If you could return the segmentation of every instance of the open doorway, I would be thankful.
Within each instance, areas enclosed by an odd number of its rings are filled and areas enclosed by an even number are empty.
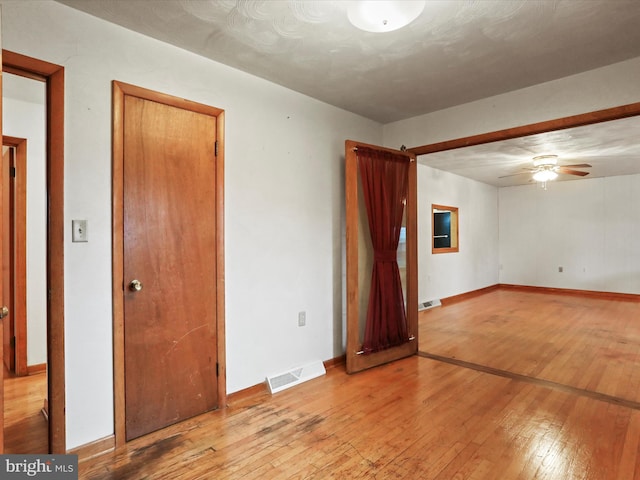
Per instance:
[[[64,326],[64,68],[58,65],[2,49],[2,71],[43,83],[46,90],[46,160],[47,224],[46,236],[47,240],[46,268],[47,326],[46,392],[48,419],[48,450],[52,453],[66,453],[65,370]],[[3,420],[0,431],[4,431]],[[3,397],[0,393],[0,405]]]
[[[9,265],[5,272],[10,314],[3,324],[5,412],[5,453],[46,453],[48,448],[47,375],[47,288],[46,267],[47,263],[46,152],[46,85],[41,81],[5,73],[3,80],[3,153],[6,157],[5,163],[10,172],[11,187],[7,193],[11,214],[4,221],[10,234],[7,242]]]

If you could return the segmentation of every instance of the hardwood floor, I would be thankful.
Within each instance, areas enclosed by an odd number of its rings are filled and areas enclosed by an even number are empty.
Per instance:
[[[42,373],[30,376],[16,377],[9,374],[5,368],[4,393],[4,436],[5,448],[4,453],[48,453],[48,427],[47,422],[41,412],[46,396],[46,374]]]
[[[576,295],[530,292],[508,289],[499,289],[459,303],[420,312],[420,351],[440,357],[456,359],[482,366],[557,383],[635,402],[640,401],[640,302],[627,300],[594,298]]]
[[[349,376],[341,366],[329,369],[327,375],[271,396],[266,393],[236,401],[226,409],[212,412],[135,440],[110,453],[80,461],[80,478],[88,480],[195,479],[323,479],[490,480],[542,479],[553,480],[640,480],[640,404],[636,401],[616,402],[614,394],[595,393],[588,387],[630,396],[633,392],[634,364],[639,337],[632,322],[640,304],[515,292],[501,290],[461,303],[426,311],[421,316],[421,347],[430,346],[443,356],[441,360],[416,356]],[[525,315],[527,307],[535,312],[530,318]]]
[[[640,411],[545,387],[415,356],[348,377],[341,368],[333,369],[325,376],[272,396],[266,394],[245,400],[224,410],[210,413],[131,442],[117,451],[80,463],[80,479],[350,479],[354,478],[447,480],[456,479],[582,479],[605,480],[640,478],[638,448],[640,437]]]

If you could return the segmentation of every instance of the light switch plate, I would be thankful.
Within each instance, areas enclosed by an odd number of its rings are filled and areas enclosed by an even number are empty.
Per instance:
[[[72,242],[88,242],[87,229],[87,220],[72,220]]]

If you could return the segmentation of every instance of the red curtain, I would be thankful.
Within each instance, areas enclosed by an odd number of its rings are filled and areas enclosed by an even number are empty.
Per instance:
[[[408,342],[406,314],[401,281],[397,260],[397,252],[408,185],[409,158],[394,153],[358,147],[357,154],[359,168],[374,252],[374,259],[364,341],[362,349],[364,353],[371,353]]]

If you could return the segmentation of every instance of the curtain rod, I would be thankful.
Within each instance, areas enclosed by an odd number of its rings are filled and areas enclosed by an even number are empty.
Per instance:
[[[412,157],[408,154],[406,155],[412,163],[416,161],[416,158]],[[399,151],[403,152],[402,153],[406,152],[408,153],[412,153],[407,151],[406,147],[403,144],[404,149]],[[352,151],[356,152],[358,151],[358,147],[354,147],[353,146]],[[366,146],[365,148],[367,148]]]

